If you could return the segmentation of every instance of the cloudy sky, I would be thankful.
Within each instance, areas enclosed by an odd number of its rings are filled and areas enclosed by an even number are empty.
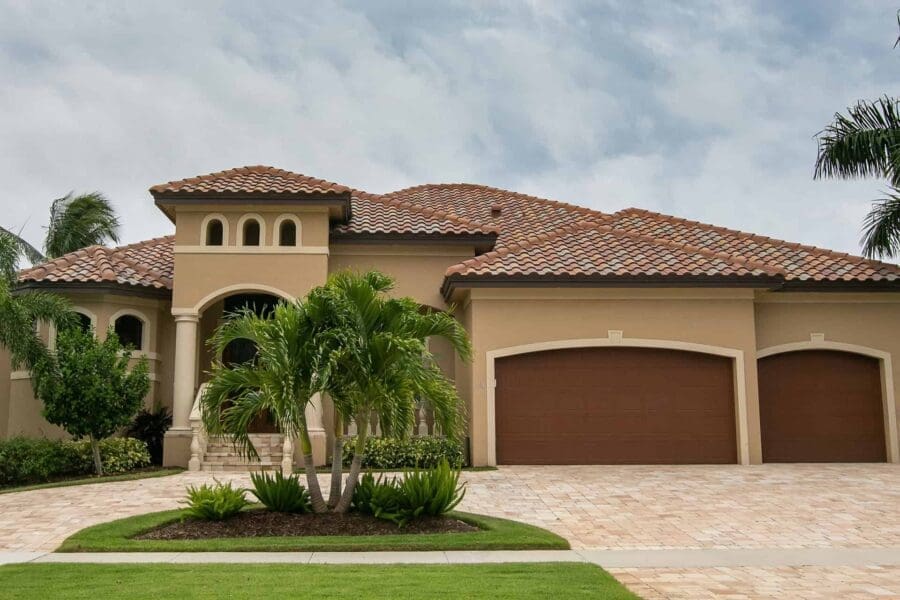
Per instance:
[[[438,8],[431,2],[109,2],[105,3],[0,1],[0,177],[4,184],[0,213],[3,226],[21,228],[34,243],[41,242],[49,201],[70,191],[104,191],[122,212],[125,242],[172,232],[172,226],[154,206],[146,188],[156,183],[247,164],[269,164],[380,193],[424,182],[476,182],[612,211],[633,206],[857,253],[860,223],[871,201],[886,187],[882,182],[812,181],[816,132],[849,103],[900,91],[900,49],[892,50],[897,28],[894,3],[853,1],[692,2],[451,2]]]

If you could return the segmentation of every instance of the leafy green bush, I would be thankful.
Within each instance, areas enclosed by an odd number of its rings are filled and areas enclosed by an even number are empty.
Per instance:
[[[86,440],[74,441],[35,439],[17,437],[0,442],[0,486],[19,485],[44,482],[68,477],[91,474],[94,470],[90,442]],[[142,441],[129,438],[110,438],[100,441],[100,450],[107,473],[117,474],[148,466],[151,460],[146,446]]]
[[[463,467],[464,457],[462,445],[457,439],[431,436],[417,436],[404,439],[377,437],[367,437],[365,453],[362,464],[362,468],[388,469],[411,468],[430,468],[438,465],[443,458],[453,467]],[[343,465],[349,465],[352,460],[355,446],[356,438],[352,437],[344,443]]]
[[[424,516],[440,516],[449,512],[461,502],[465,495],[465,484],[459,484],[459,471],[451,468],[445,459],[435,468],[405,472],[403,478],[381,476],[376,480],[371,473],[367,473],[362,477],[353,494],[353,507],[360,512],[397,523],[401,527],[416,518]]]
[[[170,411],[162,406],[157,406],[153,410],[143,409],[134,419],[127,432],[128,436],[141,440],[146,443],[151,456],[151,460],[154,465],[161,465],[163,456],[163,442],[165,433],[172,424],[172,416]]]
[[[235,515],[249,504],[245,496],[245,490],[233,487],[231,483],[223,484],[217,481],[214,487],[204,483],[199,487],[191,486],[187,488],[188,499],[183,503],[187,504],[186,516],[202,520],[223,521]]]
[[[109,438],[100,440],[99,446],[105,474],[117,474],[151,466],[151,457],[146,443],[139,439],[127,438]],[[73,445],[78,455],[81,467],[81,472],[88,473],[93,472],[93,460],[91,447],[88,439],[75,442],[67,442]]]
[[[274,476],[264,472],[256,473],[251,473],[250,477],[254,488],[250,491],[256,496],[258,500],[270,510],[277,512],[290,513],[307,513],[311,511],[311,504],[310,497],[305,487],[301,485],[296,474],[285,478],[280,471],[276,471]]]
[[[45,482],[57,478],[84,473],[85,471],[78,454],[72,443],[59,440],[37,439],[15,437],[0,442],[0,485],[6,486]],[[88,472],[92,469],[89,463]]]

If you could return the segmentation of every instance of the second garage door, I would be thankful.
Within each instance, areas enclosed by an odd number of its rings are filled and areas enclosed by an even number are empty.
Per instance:
[[[580,348],[546,351],[499,358],[495,365],[495,413],[497,460],[498,464],[653,464],[732,463],[737,462],[732,365],[730,358],[683,351],[639,348]]]

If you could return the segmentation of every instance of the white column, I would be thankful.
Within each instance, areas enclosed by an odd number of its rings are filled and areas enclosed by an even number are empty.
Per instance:
[[[173,430],[190,430],[189,418],[193,403],[196,386],[198,335],[199,315],[176,315],[174,381],[173,404]]]
[[[319,466],[326,464],[327,442],[327,434],[324,427],[323,420],[322,398],[320,394],[315,394],[307,406],[306,411],[307,426],[313,451],[313,457],[316,465]]]

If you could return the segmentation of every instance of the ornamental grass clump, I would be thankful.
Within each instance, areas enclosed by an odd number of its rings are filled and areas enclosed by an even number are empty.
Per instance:
[[[305,487],[301,485],[296,475],[285,477],[280,471],[276,471],[274,476],[264,472],[256,473],[251,473],[250,477],[253,487],[251,491],[264,506],[271,511],[285,513],[307,513],[312,511],[310,497]]]
[[[366,473],[361,479],[354,491],[352,506],[359,512],[396,523],[401,527],[413,520],[422,517],[440,517],[450,512],[461,502],[465,495],[465,484],[459,484],[460,471],[452,469],[445,459],[434,468],[422,470],[417,469],[405,472],[403,478],[381,476],[376,480],[371,473]]]
[[[187,488],[188,498],[184,503],[188,505],[184,516],[202,520],[222,521],[234,516],[246,507],[249,503],[245,496],[245,490],[233,487],[231,483],[223,484],[217,481],[213,487],[205,483],[198,487],[192,486]]]

